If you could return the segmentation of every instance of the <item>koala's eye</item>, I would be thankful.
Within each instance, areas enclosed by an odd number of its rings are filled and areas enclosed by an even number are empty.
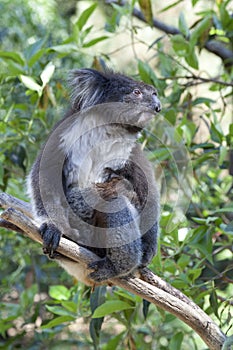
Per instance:
[[[152,96],[158,96],[157,92],[156,91],[152,93]]]
[[[134,89],[133,92],[134,95],[138,96],[142,95],[142,92],[138,89]]]

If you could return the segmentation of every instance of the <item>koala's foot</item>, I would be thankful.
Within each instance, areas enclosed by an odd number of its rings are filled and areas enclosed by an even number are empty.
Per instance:
[[[48,254],[50,258],[54,258],[54,253],[58,246],[60,241],[61,235],[61,233],[55,225],[51,223],[43,223],[40,227],[40,232],[43,239],[43,250],[44,254]]]
[[[87,276],[95,282],[101,282],[118,276],[118,274],[113,265],[111,261],[106,257],[102,259],[89,264],[88,267],[90,269],[94,270],[94,272],[92,272]]]

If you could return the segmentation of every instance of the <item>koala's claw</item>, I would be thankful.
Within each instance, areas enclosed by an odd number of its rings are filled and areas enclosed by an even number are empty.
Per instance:
[[[110,260],[106,258],[104,258],[102,259],[97,261],[91,262],[93,263],[88,264],[88,268],[95,271],[93,271],[87,276],[95,282],[101,282],[105,281],[109,279],[117,276],[115,269],[114,269]]]
[[[88,275],[89,278],[96,283],[98,283],[102,282],[106,280],[106,278],[104,278],[98,273],[100,272],[95,271],[97,272],[93,272]]]
[[[43,223],[40,228],[40,232],[43,239],[43,253],[49,255],[50,258],[54,258],[54,253],[58,246],[60,241],[61,235],[61,233],[54,224],[50,223]]]
[[[88,268],[92,270],[97,271],[102,268],[104,264],[103,260],[97,260],[99,261],[95,261],[93,262],[88,264]]]

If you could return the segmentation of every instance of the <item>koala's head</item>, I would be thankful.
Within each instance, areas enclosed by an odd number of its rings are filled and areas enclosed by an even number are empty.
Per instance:
[[[138,104],[142,105],[158,113],[161,109],[161,104],[156,90],[153,86],[140,82],[134,80],[124,75],[110,71],[101,72],[91,69],[79,69],[71,72],[69,79],[70,86],[72,90],[71,97],[72,108],[74,112],[102,103],[113,102],[122,102]]]

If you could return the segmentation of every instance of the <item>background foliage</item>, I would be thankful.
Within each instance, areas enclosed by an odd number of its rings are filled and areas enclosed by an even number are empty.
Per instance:
[[[164,108],[161,114],[143,134],[141,139],[150,159],[155,165],[157,177],[161,186],[162,202],[160,249],[151,266],[152,270],[190,297],[210,315],[228,335],[232,332],[233,319],[232,302],[232,272],[233,210],[232,199],[233,153],[232,149],[233,141],[232,59],[233,37],[232,3],[228,0],[185,0],[163,2],[146,0],[118,1],[52,1],[1,0],[0,11],[2,15],[0,33],[0,90],[0,189],[23,199],[27,199],[25,191],[25,178],[39,149],[55,122],[60,119],[68,105],[67,71],[74,68],[108,66],[157,86]],[[53,262],[41,254],[41,248],[18,234],[1,229],[0,236],[0,307],[0,349],[7,349],[91,349],[205,349],[205,345],[189,328],[169,314],[118,288],[97,288],[93,293],[87,288],[73,280]]]

